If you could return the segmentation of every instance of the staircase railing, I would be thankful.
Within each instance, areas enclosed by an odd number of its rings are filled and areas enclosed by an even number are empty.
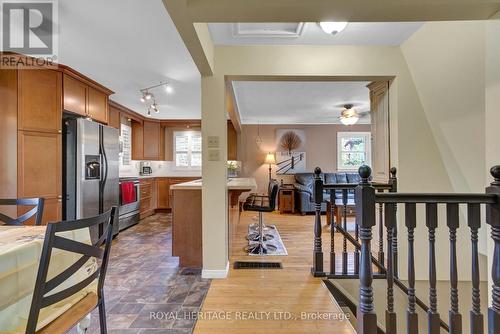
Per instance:
[[[406,315],[396,314],[394,307],[394,284],[397,280],[392,261],[394,251],[388,242],[388,247],[386,275],[387,283],[387,307],[385,316],[386,333],[391,334],[396,333],[396,321],[402,321],[401,317],[406,317],[407,333],[412,334],[418,333],[418,315],[416,311],[417,300],[415,288],[415,263],[414,230],[417,225],[417,206],[425,206],[425,220],[428,231],[429,253],[428,273],[429,277],[429,308],[427,313],[428,333],[439,334],[441,322],[437,308],[435,231],[438,226],[438,206],[446,206],[446,224],[449,230],[450,256],[450,294],[449,329],[450,333],[462,333],[462,316],[459,312],[458,302],[457,233],[459,227],[459,205],[465,205],[467,209],[467,223],[471,232],[471,241],[472,303],[470,313],[470,333],[479,334],[484,333],[483,320],[480,305],[478,239],[478,230],[481,226],[481,205],[486,206],[486,223],[491,226],[491,237],[494,243],[494,255],[492,267],[492,281],[491,306],[488,310],[488,330],[489,334],[500,333],[500,166],[493,167],[490,172],[494,179],[484,194],[430,194],[378,193],[370,181],[371,170],[367,165],[359,168],[361,183],[355,188],[356,222],[359,227],[360,251],[359,286],[359,304],[357,318],[357,332],[361,334],[375,334],[377,330],[377,318],[374,308],[373,280],[371,246],[373,228],[376,224],[376,204],[383,204],[385,213],[384,222],[389,237],[396,225],[396,208],[399,204],[405,207],[404,223],[408,232],[408,307]]]
[[[360,277],[359,268],[360,251],[362,247],[360,241],[357,220],[355,222],[354,237],[347,229],[347,206],[355,204],[354,198],[349,201],[348,194],[357,188],[360,184],[325,184],[321,176],[321,169],[316,167],[314,190],[316,209],[315,226],[314,258],[312,272],[314,276],[332,279],[356,279]],[[397,271],[398,256],[397,251],[397,245],[396,206],[388,208],[392,212],[387,217],[394,220],[387,229],[387,258],[384,252],[384,203],[379,203],[377,212],[378,220],[378,250],[374,256],[372,250],[370,254],[371,262],[378,270],[378,274],[373,274],[373,278],[380,279],[386,279],[392,293],[395,286],[407,295],[411,292],[410,288],[398,278]],[[331,225],[330,232],[330,245],[329,272],[323,270],[323,264],[321,212],[321,205],[325,200],[324,195],[326,191],[329,196],[325,199],[331,203],[327,207]],[[388,183],[371,183],[377,194],[393,194],[397,192],[397,170],[393,166],[390,170],[390,178]],[[342,238],[342,255],[340,259],[342,270],[338,274],[336,267],[335,236],[338,232]],[[355,248],[352,254],[354,261],[353,272],[348,272],[348,244]],[[431,308],[420,299],[415,296],[415,304],[427,313]],[[449,326],[439,317],[439,324],[444,330],[449,331]],[[333,213],[337,210],[341,210],[340,216]],[[339,218],[337,222],[335,215]],[[340,198],[337,197],[340,192]]]

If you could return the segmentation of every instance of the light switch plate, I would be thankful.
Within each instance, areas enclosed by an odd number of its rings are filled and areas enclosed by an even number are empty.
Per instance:
[[[208,152],[208,160],[211,161],[219,161],[220,159],[220,151],[217,149],[209,149]]]
[[[209,149],[210,148],[219,148],[219,136],[208,136],[207,140]]]

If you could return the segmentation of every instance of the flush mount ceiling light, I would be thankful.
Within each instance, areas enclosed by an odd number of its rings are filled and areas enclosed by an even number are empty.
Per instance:
[[[344,30],[349,22],[337,22],[331,21],[329,22],[322,22],[318,23],[321,28],[324,32],[328,34],[335,35]]]

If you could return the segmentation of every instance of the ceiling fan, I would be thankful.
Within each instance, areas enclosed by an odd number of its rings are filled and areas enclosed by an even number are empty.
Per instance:
[[[342,106],[343,108],[339,117],[339,119],[343,125],[353,125],[357,123],[359,119],[365,117],[370,114],[370,111],[368,111],[360,112],[355,109],[355,105],[351,103],[352,104],[345,104]]]

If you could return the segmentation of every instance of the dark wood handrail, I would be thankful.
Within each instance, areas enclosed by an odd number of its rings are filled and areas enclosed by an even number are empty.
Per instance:
[[[323,189],[330,190],[334,189],[337,190],[345,190],[343,189],[352,190],[354,189],[360,184],[356,183],[334,183],[330,184],[323,184]],[[388,190],[393,189],[393,185],[389,183],[372,183],[372,185],[375,189],[379,189]]]
[[[450,204],[456,203],[457,204],[497,204],[498,200],[498,196],[495,194],[469,194],[465,193],[449,194],[421,193],[375,193],[375,203],[392,203],[396,204],[409,203],[427,203]]]

